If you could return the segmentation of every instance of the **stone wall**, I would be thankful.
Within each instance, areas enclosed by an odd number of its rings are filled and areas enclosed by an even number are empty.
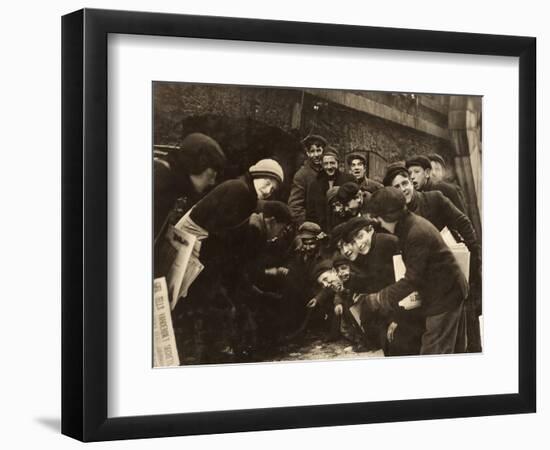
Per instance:
[[[298,140],[310,134],[321,134],[343,155],[356,150],[375,152],[388,162],[405,159],[413,153],[440,153],[447,161],[452,169],[454,155],[451,140],[443,138],[447,136],[445,96],[416,96],[370,92],[256,87],[157,82],[154,86],[153,96],[154,106],[154,144],[177,145],[183,134],[189,131],[184,125],[190,118],[215,115],[274,127]],[[374,114],[366,113],[365,100]],[[376,107],[385,113],[376,115]],[[297,154],[297,165],[301,159]]]

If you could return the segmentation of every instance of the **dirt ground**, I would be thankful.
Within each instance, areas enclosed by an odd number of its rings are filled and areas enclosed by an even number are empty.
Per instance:
[[[384,353],[381,349],[368,351],[358,347],[346,339],[327,340],[326,335],[314,332],[308,332],[303,336],[287,343],[272,345],[267,348],[242,349],[238,352],[225,341],[218,342],[214,345],[208,345],[207,355],[201,352],[200,346],[188,341],[184,345],[185,350],[180,352],[180,360],[182,365],[238,363],[261,362],[288,361],[304,361],[384,357]]]

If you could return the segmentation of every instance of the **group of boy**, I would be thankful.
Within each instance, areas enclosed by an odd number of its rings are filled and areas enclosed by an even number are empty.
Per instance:
[[[434,174],[444,171],[446,161],[437,154],[431,157],[415,156],[402,163],[389,164],[382,184],[367,177],[367,160],[363,154],[353,152],[346,158],[348,172],[342,171],[338,153],[319,135],[308,136],[303,142],[306,156],[304,164],[294,175],[287,204],[274,199],[286,176],[277,160],[268,158],[258,161],[239,179],[225,181],[209,190],[226,161],[221,146],[207,136],[195,133],[184,140],[179,153],[193,155],[184,159],[186,165],[160,166],[164,176],[155,177],[155,204],[169,194],[157,188],[157,180],[172,189],[168,196],[181,208],[166,214],[155,207],[155,236],[159,238],[169,225],[197,236],[196,250],[204,269],[191,286],[186,299],[172,312],[176,334],[191,330],[191,345],[200,349],[198,359],[206,363],[215,345],[211,337],[225,333],[230,344],[228,352],[243,358],[265,343],[272,347],[316,329],[331,339],[345,338],[351,341],[357,349],[383,349],[386,355],[438,354],[480,350],[480,341],[474,330],[480,310],[481,270],[480,244],[465,210],[464,198],[458,186],[443,180],[434,181]],[[471,255],[470,283],[439,233],[445,226],[467,245]],[[406,269],[404,277],[395,281],[394,256],[400,254]],[[194,199],[183,207],[177,187],[182,185],[189,191],[186,197]],[[182,337],[177,347],[188,346]],[[186,182],[167,181],[183,178]]]
[[[373,188],[370,192],[358,180],[337,185],[338,179],[327,189],[325,231],[331,235],[331,247],[334,253],[320,258],[312,273],[319,286],[333,291],[334,316],[341,319],[340,331],[347,337],[369,348],[382,348],[387,355],[434,354],[482,351],[479,330],[479,316],[481,312],[481,247],[471,222],[465,213],[466,207],[461,189],[455,184],[431,176],[433,168],[443,176],[445,160],[440,155],[414,155],[405,161],[388,165],[381,187],[371,183]],[[466,274],[439,232],[446,228],[467,246],[470,254],[470,270]],[[396,255],[400,255],[406,270],[403,278],[395,280]],[[361,165],[352,153],[348,158],[348,166]],[[322,168],[334,157],[331,151],[326,159],[321,153]],[[309,185],[314,187],[318,179],[327,178],[328,174],[315,176]],[[308,209],[310,188],[305,190],[307,219]],[[318,295],[308,306],[317,306],[322,295]]]

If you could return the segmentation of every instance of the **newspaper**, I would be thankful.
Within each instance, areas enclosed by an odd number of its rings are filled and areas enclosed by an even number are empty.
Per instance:
[[[349,311],[351,315],[358,325],[363,332],[365,331],[361,323],[360,314],[360,304],[356,303],[349,307]]]
[[[164,239],[162,243],[160,257],[161,264],[164,269],[161,273],[166,274],[166,279],[171,308],[174,309],[178,301],[189,263],[195,246],[196,236],[184,231],[171,226],[167,231]],[[187,289],[190,283],[187,283]]]
[[[464,243],[457,243],[453,236],[447,227],[446,227],[441,231],[441,235],[443,239],[452,252],[467,281],[469,281],[470,263],[470,253],[468,249]]]
[[[171,312],[169,303],[167,286],[165,277],[154,279],[153,323],[153,328],[154,342],[153,351],[154,367],[159,367],[180,366],[179,358],[175,338],[171,316]]]
[[[187,297],[189,287],[201,272],[204,268],[204,265],[200,262],[199,257],[201,242],[196,240],[193,251],[189,259],[186,270],[180,289],[178,298],[183,297],[183,298]]]
[[[406,310],[416,309],[422,305],[421,299],[417,292],[413,292],[408,296],[404,298],[398,303],[400,307],[404,308]],[[393,256],[393,264],[394,268],[395,280],[397,281],[404,278],[406,272],[406,268],[401,255],[399,254]]]

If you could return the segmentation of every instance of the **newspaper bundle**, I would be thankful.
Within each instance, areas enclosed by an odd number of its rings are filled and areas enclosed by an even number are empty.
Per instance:
[[[184,230],[169,226],[161,244],[159,255],[159,270],[160,274],[166,274],[166,279],[171,308],[174,309],[180,297],[186,297],[190,286],[203,269],[204,267],[198,259],[201,243],[198,241],[196,236]]]
[[[163,276],[154,280],[153,322],[153,328],[154,342],[153,349],[154,367],[159,367],[180,366],[179,358],[175,338],[171,316],[171,311],[168,299],[168,292],[166,280]]]
[[[463,243],[457,243],[453,236],[446,226],[441,232],[441,236],[447,245],[451,250],[456,259],[458,264],[462,271],[467,281],[469,281],[470,265],[470,253],[465,244]]]
[[[452,234],[446,226],[441,232],[441,236],[453,254],[467,281],[469,280],[470,262],[470,253],[465,244],[463,243],[457,243]],[[416,291],[399,302],[400,306],[407,310],[417,308],[421,306],[421,300]],[[406,268],[401,255],[394,255],[393,260],[395,279],[397,281],[405,276]]]

